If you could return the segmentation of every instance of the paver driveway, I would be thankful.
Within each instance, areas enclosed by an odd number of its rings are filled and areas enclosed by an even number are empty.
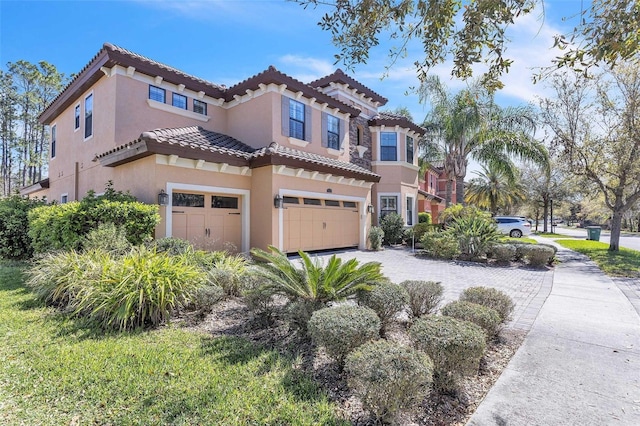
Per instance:
[[[411,250],[403,248],[388,248],[379,252],[355,250],[336,252],[339,257],[346,260],[355,258],[361,262],[377,261],[381,263],[384,275],[397,284],[405,280],[428,280],[441,282],[445,290],[444,295],[445,303],[456,299],[465,288],[476,286],[492,287],[503,291],[513,298],[516,305],[509,327],[528,331],[551,290],[553,279],[553,269],[536,269],[520,266],[500,267],[471,262],[463,262],[436,260],[415,256]],[[325,260],[334,253],[313,255]]]

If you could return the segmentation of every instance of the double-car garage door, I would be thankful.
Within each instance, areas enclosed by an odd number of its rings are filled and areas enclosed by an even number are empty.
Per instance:
[[[336,248],[357,247],[359,243],[359,211],[357,202],[314,198],[294,197],[284,196],[283,223],[283,251],[288,252],[318,250]]]
[[[240,251],[242,247],[242,223],[241,210],[242,197],[233,195],[208,193],[172,192],[172,236],[190,241],[197,248],[208,250],[217,250]]]

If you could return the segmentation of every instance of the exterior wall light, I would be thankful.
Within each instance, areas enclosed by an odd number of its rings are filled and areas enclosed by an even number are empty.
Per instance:
[[[162,188],[160,192],[158,195],[158,205],[163,206],[167,206],[169,203],[169,196]]]
[[[274,201],[274,207],[277,209],[279,209],[283,208],[283,199],[279,194],[275,196]]]
[[[367,207],[367,212],[371,214],[375,213],[375,209],[373,205],[371,204],[370,203]]]

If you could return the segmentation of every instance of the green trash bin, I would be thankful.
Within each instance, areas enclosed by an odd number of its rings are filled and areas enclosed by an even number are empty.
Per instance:
[[[600,236],[601,232],[601,227],[599,226],[589,226],[585,229],[587,229],[587,240],[599,241]]]

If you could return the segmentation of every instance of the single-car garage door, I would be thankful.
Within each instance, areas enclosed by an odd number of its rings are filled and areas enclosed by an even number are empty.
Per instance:
[[[304,251],[352,247],[358,247],[360,238],[359,227],[359,215],[358,204],[352,201],[330,200],[311,198],[284,196],[283,237],[283,251],[288,252]]]
[[[241,206],[242,198],[234,195],[206,193],[172,192],[172,236],[190,241],[197,248],[207,250],[225,250],[236,252],[241,250],[242,234]]]

